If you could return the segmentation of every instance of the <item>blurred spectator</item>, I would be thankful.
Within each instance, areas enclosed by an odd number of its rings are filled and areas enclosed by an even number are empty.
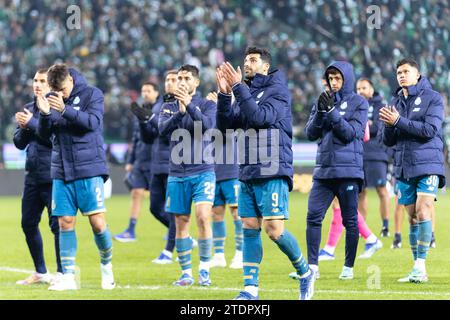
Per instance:
[[[195,64],[201,68],[202,82],[201,91],[205,93],[215,88],[214,77],[215,67],[225,59],[240,65],[246,45],[266,46],[273,52],[274,67],[286,70],[293,96],[295,134],[300,139],[312,104],[321,90],[320,80],[324,69],[333,59],[348,59],[354,64],[357,76],[371,77],[378,91],[387,99],[396,85],[394,67],[397,60],[404,56],[414,56],[437,91],[446,95],[450,81],[450,2],[446,0],[386,0],[374,1],[381,9],[381,30],[368,29],[366,8],[373,1],[355,0],[336,1],[294,0],[267,1],[257,0],[238,1],[216,0],[153,1],[133,0],[124,1],[116,0],[78,1],[81,11],[81,30],[67,30],[66,25],[68,3],[48,0],[0,0],[0,140],[11,140],[14,113],[31,98],[31,88],[28,92],[23,90],[38,67],[49,66],[59,60],[65,61],[80,69],[91,82],[105,92],[105,136],[107,141],[128,139],[131,131],[131,114],[126,110],[143,81],[161,79],[164,72],[185,63]],[[447,113],[449,97],[447,93],[446,97]]]

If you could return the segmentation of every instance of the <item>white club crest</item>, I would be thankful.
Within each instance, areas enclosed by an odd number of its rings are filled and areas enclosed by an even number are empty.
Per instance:
[[[259,99],[263,96],[264,92],[263,90],[262,92],[260,92],[257,96],[258,100]]]
[[[417,98],[416,99],[414,103],[416,104],[414,105],[420,105],[421,103],[421,98],[419,97]]]
[[[345,110],[347,107],[348,106],[346,101],[344,102],[340,105],[340,109]]]
[[[73,103],[74,104],[79,104],[80,103],[80,99],[78,95],[74,100]]]

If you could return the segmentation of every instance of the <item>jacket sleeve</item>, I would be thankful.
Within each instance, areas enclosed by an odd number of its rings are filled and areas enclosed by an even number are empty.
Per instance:
[[[397,134],[398,129],[395,129],[397,128],[391,126],[387,126],[384,124],[382,125],[384,126],[383,133],[383,142],[386,146],[390,147],[394,146],[397,142]]]
[[[217,105],[211,101],[207,101],[204,106],[203,112],[198,108],[191,103],[186,107],[187,111],[192,121],[187,122],[189,127],[185,129],[191,129],[190,126],[193,128],[193,121],[201,121],[202,127],[203,132],[209,129],[215,128],[216,124],[216,117]]]
[[[149,121],[145,122],[146,123],[142,122],[139,123],[139,127],[142,139],[145,143],[152,143],[154,140],[158,135],[158,123],[159,115],[155,114],[153,114]]]
[[[340,139],[344,143],[349,143],[354,140],[358,138],[363,139],[367,120],[368,102],[364,99],[362,99],[349,121],[345,120],[340,114],[338,110],[334,108],[328,113],[328,117],[332,125],[332,130],[334,135]]]
[[[424,139],[429,140],[435,137],[438,133],[442,126],[443,119],[444,115],[444,107],[441,95],[433,97],[431,101],[426,113],[424,121],[416,121],[410,120],[404,117],[400,117],[395,127],[401,132],[405,132],[412,136]]]
[[[132,164],[135,162],[136,158],[136,149],[138,141],[138,130],[136,122],[134,122],[133,135],[132,139],[131,150],[128,157],[127,162],[127,164]]]
[[[19,150],[24,150],[32,139],[33,134],[31,130],[23,129],[19,127],[17,127],[14,133],[13,141],[16,148],[21,149]]]
[[[98,89],[94,89],[92,96],[85,111],[75,110],[73,106],[69,105],[66,105],[65,110],[62,114],[62,117],[67,120],[69,124],[73,124],[79,127],[88,131],[93,131],[100,127],[103,121],[104,107],[104,98],[102,92]]]
[[[236,103],[232,105],[232,95],[230,94],[218,93],[217,114],[217,125],[218,129],[223,131],[227,129],[234,129],[243,128],[245,117],[241,114],[239,105]]]
[[[181,123],[182,119],[184,115],[181,112],[177,111],[176,113],[172,114],[170,109],[168,105],[163,105],[160,112],[158,124],[158,130],[160,135],[162,136],[166,136],[171,134],[174,130],[178,128]]]
[[[40,113],[39,112],[37,129],[36,130],[38,135],[43,139],[50,139],[52,134],[53,123],[51,117],[51,113],[47,115]]]
[[[313,105],[309,119],[304,129],[307,137],[309,141],[314,141],[322,137],[322,133],[324,121],[324,113],[322,112],[317,112],[317,106]]]
[[[233,92],[236,98],[239,103],[241,112],[244,114],[250,126],[258,128],[268,128],[283,118],[289,104],[289,94],[281,90],[260,104],[256,103],[249,90],[245,85],[238,83],[233,88]]]
[[[382,105],[379,105],[374,108],[373,115],[372,125],[369,125],[370,137],[372,139],[376,137],[380,131],[382,127],[382,124],[380,120],[379,119],[379,112],[381,108],[384,105],[380,104]]]

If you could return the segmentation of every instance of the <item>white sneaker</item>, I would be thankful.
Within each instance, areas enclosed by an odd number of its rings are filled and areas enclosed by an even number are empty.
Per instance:
[[[53,277],[50,283],[52,285],[59,281],[62,276],[63,276],[63,273],[59,272],[57,272]]]
[[[62,274],[59,278],[54,281],[48,289],[48,290],[53,291],[59,291],[74,290],[78,290],[79,288],[77,285],[75,278],[75,274],[69,273],[65,274]]]
[[[51,282],[53,278],[51,274],[47,272],[48,273],[43,274],[35,272],[36,273],[34,273],[25,279],[17,281],[16,284],[21,285],[30,285],[34,284],[51,283]]]
[[[366,243],[364,253],[359,256],[360,259],[365,259],[369,258],[377,251],[383,247],[383,243],[378,239],[373,243]]]
[[[102,289],[106,290],[110,290],[114,289],[116,285],[114,279],[114,277],[112,269],[112,263],[109,263],[105,265],[101,264],[101,269],[102,281],[101,283]]]
[[[216,267],[226,267],[227,264],[226,261],[224,254],[225,253],[215,253],[212,258],[211,260],[211,264],[210,266],[211,268]]]
[[[242,269],[243,267],[243,255],[242,251],[236,251],[236,252],[229,267],[232,269]]]

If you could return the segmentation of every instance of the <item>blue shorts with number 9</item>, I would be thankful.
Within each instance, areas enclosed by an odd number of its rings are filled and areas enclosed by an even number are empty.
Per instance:
[[[78,208],[83,215],[90,215],[106,211],[104,200],[104,183],[102,177],[98,176],[98,177],[87,178],[75,180],[67,183],[59,179],[54,179],[52,189],[52,216],[77,216]]]
[[[169,176],[167,184],[166,201],[165,209],[168,213],[185,215],[191,213],[192,200],[195,204],[208,203],[213,204],[215,193],[215,172],[207,172],[187,177],[179,177]]]
[[[422,176],[408,179],[401,178],[397,179],[398,191],[398,203],[404,205],[410,205],[415,203],[417,199],[417,195],[424,195],[433,196],[436,198],[438,190],[439,178],[437,175],[430,175],[426,176]]]
[[[257,179],[243,182],[242,180],[238,201],[238,213],[241,218],[261,217],[267,220],[287,220],[289,217],[288,208],[289,210],[289,189],[287,181],[282,178],[270,178],[266,179]]]

